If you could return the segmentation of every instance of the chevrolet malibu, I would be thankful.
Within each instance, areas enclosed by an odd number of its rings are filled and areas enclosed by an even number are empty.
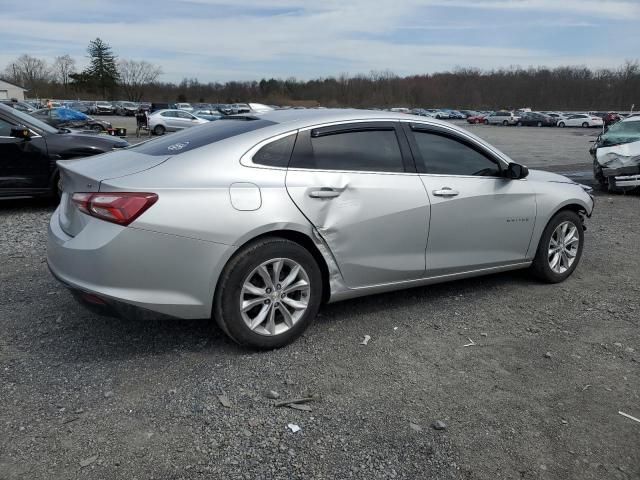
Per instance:
[[[593,200],[585,188],[562,176],[528,169],[465,130],[435,119],[388,112],[348,110],[284,110],[255,115],[231,116],[126,149],[78,162],[59,161],[63,187],[62,201],[49,223],[48,262],[51,272],[87,306],[125,316],[167,315],[182,318],[213,318],[234,341],[257,348],[276,348],[290,343],[311,324],[321,304],[376,293],[528,267],[541,280],[554,283],[567,279],[578,265],[584,245],[583,221],[592,214]]]

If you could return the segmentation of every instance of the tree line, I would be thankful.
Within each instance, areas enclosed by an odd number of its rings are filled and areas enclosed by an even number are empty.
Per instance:
[[[457,68],[451,71],[401,77],[389,71],[306,80],[269,78],[258,81],[201,82],[194,78],[185,78],[179,83],[157,81],[162,73],[161,67],[145,61],[118,59],[108,44],[98,38],[90,42],[87,51],[91,63],[82,71],[78,73],[74,59],[67,55],[56,57],[52,64],[26,54],[7,65],[4,72],[6,80],[29,89],[28,96],[42,98],[125,99],[137,101],[216,103],[258,102],[267,104],[339,107],[346,106],[363,108],[414,107],[489,109],[529,107],[541,110],[629,110],[632,104],[640,102],[640,63],[629,60],[619,67],[611,69],[592,69],[582,66],[507,68],[488,70]]]

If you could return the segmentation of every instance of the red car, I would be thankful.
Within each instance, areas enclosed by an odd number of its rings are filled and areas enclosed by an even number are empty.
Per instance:
[[[474,116],[470,116],[466,119],[468,123],[473,124],[478,124],[483,123],[485,118],[488,114],[478,114]]]
[[[616,123],[621,120],[621,119],[620,115],[614,112],[609,112],[603,116],[603,119],[605,126],[608,126]]]

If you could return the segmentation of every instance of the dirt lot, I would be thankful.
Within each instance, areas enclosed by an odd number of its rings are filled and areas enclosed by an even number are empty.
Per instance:
[[[304,478],[313,479],[371,478],[446,479],[640,479],[640,424],[619,414],[618,410],[640,418],[640,195],[599,195],[586,235],[586,245],[581,264],[568,282],[544,286],[521,271],[327,305],[315,325],[295,344],[279,351],[256,353],[236,347],[207,321],[161,321],[133,322],[95,316],[80,307],[48,273],[45,261],[46,224],[54,207],[38,201],[0,202],[0,462],[0,479],[149,479],[211,478],[240,479]],[[581,131],[471,127],[523,163],[525,153],[547,149],[540,159],[549,168],[588,167],[588,139]],[[310,412],[278,407],[264,393],[272,390],[284,398],[314,395]],[[437,419],[447,424],[443,431],[431,427]],[[372,336],[368,346],[359,345],[364,335]],[[302,428],[295,434],[286,426],[291,423]],[[225,408],[218,396],[224,394],[230,403]]]

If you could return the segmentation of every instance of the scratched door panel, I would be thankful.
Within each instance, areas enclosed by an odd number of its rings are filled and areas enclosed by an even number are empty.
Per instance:
[[[425,271],[425,252],[429,219],[429,201],[419,176],[408,174],[327,171],[290,169],[287,174],[286,183],[289,194],[300,210],[318,230],[331,249],[338,263],[346,283],[351,288],[421,278]],[[313,197],[316,191],[337,192],[338,196],[326,197]]]

